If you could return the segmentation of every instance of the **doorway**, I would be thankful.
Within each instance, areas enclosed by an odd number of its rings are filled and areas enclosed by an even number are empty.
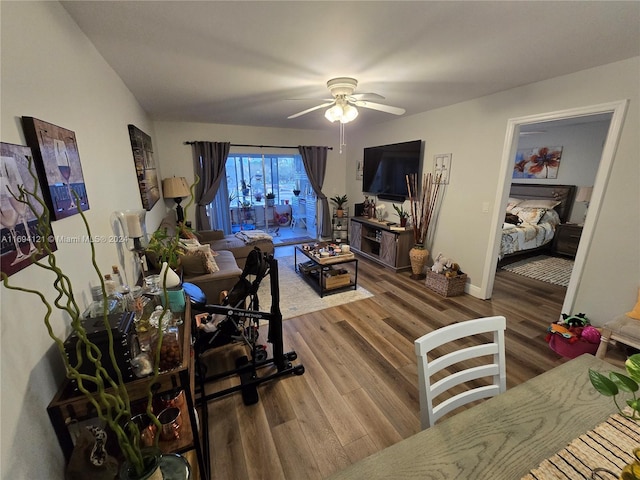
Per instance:
[[[482,298],[490,298],[493,288],[501,238],[501,226],[504,219],[504,209],[501,205],[506,205],[512,179],[513,160],[516,155],[521,130],[531,130],[532,126],[542,126],[547,123],[576,119],[583,121],[603,115],[611,114],[611,121],[603,148],[599,166],[596,174],[589,208],[584,223],[582,235],[576,255],[574,267],[562,308],[562,312],[572,312],[578,287],[598,216],[614,158],[629,100],[621,101],[524,117],[510,119],[507,123],[507,129],[501,163],[500,173],[493,213],[492,249],[488,249],[484,269],[483,288],[481,292]]]

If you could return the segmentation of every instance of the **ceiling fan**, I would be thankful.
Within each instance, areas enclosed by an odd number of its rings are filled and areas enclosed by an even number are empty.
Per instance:
[[[356,88],[358,83],[356,79],[348,77],[339,77],[328,80],[327,86],[333,97],[332,99],[323,99],[325,103],[310,108],[292,115],[287,118],[293,119],[319,109],[328,108],[325,113],[325,117],[332,122],[338,120],[342,123],[348,123],[357,117],[358,113],[357,107],[372,109],[396,115],[404,115],[405,109],[372,102],[364,99],[368,98],[385,99],[380,94],[371,93],[353,94]]]

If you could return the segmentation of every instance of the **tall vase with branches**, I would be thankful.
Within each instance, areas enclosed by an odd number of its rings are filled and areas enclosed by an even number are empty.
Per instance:
[[[135,422],[130,421],[132,412],[129,394],[116,359],[113,336],[108,317],[104,278],[97,264],[94,241],[89,242],[92,267],[100,281],[103,299],[103,319],[108,340],[108,359],[103,357],[103,352],[88,336],[75,295],[71,278],[60,268],[55,254],[46,240],[52,235],[49,212],[43,200],[36,192],[37,178],[32,168],[32,159],[29,157],[29,172],[34,180],[32,191],[21,186],[17,192],[11,192],[14,198],[28,207],[37,219],[37,253],[46,255],[39,261],[35,254],[32,258],[34,265],[42,269],[44,274],[50,274],[55,292],[53,299],[36,289],[11,284],[5,272],[0,273],[5,288],[36,296],[45,308],[44,322],[49,335],[54,342],[66,367],[67,377],[75,382],[77,388],[95,410],[98,416],[115,435],[119,447],[125,459],[125,470],[120,471],[130,478],[141,478],[157,458],[157,442],[152,457],[140,442],[140,430]],[[78,362],[71,363],[66,353],[63,339],[55,335],[51,319],[56,310],[69,319],[71,328],[78,339],[76,346]],[[146,414],[159,429],[160,424],[152,409],[153,392],[152,387],[159,374],[160,355],[163,338],[163,330],[159,328],[153,363],[153,369],[146,394]],[[79,210],[88,239],[94,238],[84,212]],[[110,375],[105,366],[108,362],[115,372]],[[164,293],[164,304],[169,305],[166,287]],[[89,370],[81,368],[85,362],[93,366]]]
[[[430,172],[423,175],[421,189],[419,191],[418,174],[411,174],[406,176],[407,188],[410,201],[410,214],[412,222],[412,227],[414,235],[414,246],[410,251],[410,258],[412,266],[412,273],[411,278],[420,279],[426,277],[423,273],[427,258],[429,253],[426,246],[429,236],[431,226],[434,219],[438,203],[441,183],[439,176],[434,176]]]

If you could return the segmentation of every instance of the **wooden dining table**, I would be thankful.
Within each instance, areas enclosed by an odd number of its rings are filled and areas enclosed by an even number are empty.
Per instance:
[[[598,425],[617,410],[611,398],[602,396],[595,391],[588,378],[588,368],[603,372],[621,369],[587,354],[565,363],[477,405],[461,412],[356,463],[330,477],[331,480],[376,479],[499,480],[519,480],[543,461],[565,447],[572,440]]]

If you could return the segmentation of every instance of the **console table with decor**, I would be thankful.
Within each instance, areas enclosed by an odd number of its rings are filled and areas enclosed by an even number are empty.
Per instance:
[[[350,240],[351,250],[363,256],[395,271],[405,270],[411,268],[409,256],[409,251],[414,243],[413,230],[409,228],[404,228],[364,217],[350,217]]]
[[[181,364],[175,368],[160,373],[151,387],[154,392],[154,413],[159,414],[161,407],[160,399],[163,394],[183,389],[185,401],[181,407],[182,425],[179,438],[169,441],[160,439],[159,446],[163,453],[181,453],[190,461],[192,472],[192,479],[209,480],[208,436],[206,424],[201,427],[202,435],[198,434],[199,429],[197,413],[195,409],[194,393],[195,377],[194,358],[191,345],[191,320],[190,305],[187,300],[183,316],[184,322],[178,327],[181,352]],[[48,406],[47,411],[65,458],[68,463],[74,447],[72,429],[78,429],[85,425],[93,425],[97,416],[90,403],[83,394],[78,391],[69,379],[65,379],[61,387]],[[152,377],[144,377],[125,382],[132,406],[132,415],[145,412],[147,395]],[[194,453],[196,458],[194,463],[192,459]],[[108,440],[108,447],[112,443]],[[114,443],[116,450],[118,445]]]

